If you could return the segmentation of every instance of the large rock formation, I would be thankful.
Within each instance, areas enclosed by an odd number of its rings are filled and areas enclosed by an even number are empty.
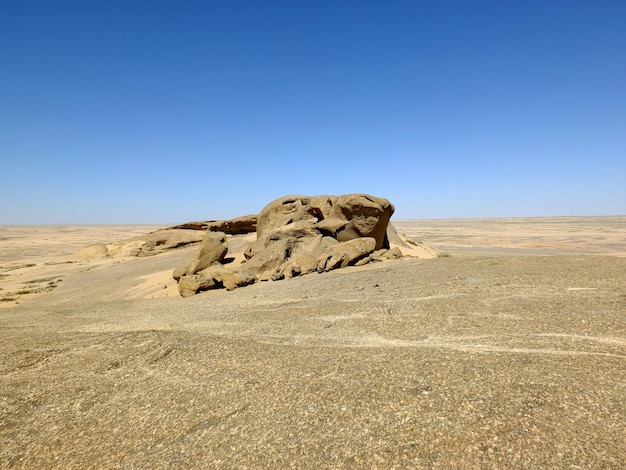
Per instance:
[[[230,289],[260,280],[277,280],[302,275],[316,271],[321,272],[353,265],[360,265],[375,260],[389,259],[402,256],[398,249],[390,250],[387,229],[394,207],[388,200],[363,194],[350,194],[339,196],[287,196],[272,202],[263,209],[256,219],[256,240],[248,245],[244,251],[246,262],[235,266],[219,264],[226,254],[220,250],[226,243],[223,234],[212,234],[208,232],[199,253],[189,265],[175,270],[174,277],[178,280],[180,295],[187,296],[203,290],[224,287]]]

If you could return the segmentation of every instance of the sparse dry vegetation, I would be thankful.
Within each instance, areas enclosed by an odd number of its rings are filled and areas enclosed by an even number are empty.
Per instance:
[[[0,267],[0,269],[4,269],[5,272],[15,271],[21,269],[34,267],[37,265],[33,263],[30,263],[26,264],[20,264],[14,265],[16,264],[5,266]],[[9,276],[7,275],[5,274],[5,276]]]
[[[36,279],[23,282],[25,283],[23,284],[32,284],[43,283],[51,281],[54,281],[56,278],[56,276],[54,277],[40,279]]]

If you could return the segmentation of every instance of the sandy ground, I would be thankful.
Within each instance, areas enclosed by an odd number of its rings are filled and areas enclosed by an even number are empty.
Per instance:
[[[491,256],[517,254],[590,254],[626,256],[626,216],[603,217],[554,217],[475,219],[447,219],[392,222],[398,231],[417,241],[422,241],[427,245],[443,252],[451,253],[457,256],[486,254]]]
[[[260,283],[230,292],[213,291],[187,299],[172,296],[171,268],[193,256],[193,247],[144,258],[77,260],[74,254],[83,245],[126,239],[156,227],[0,227],[0,297],[14,296],[0,311],[0,468],[572,468],[626,468],[626,251],[624,218],[594,218],[464,221],[395,221],[397,230],[451,255],[433,259],[403,259],[277,282]],[[16,289],[44,289],[42,293],[16,294]]]

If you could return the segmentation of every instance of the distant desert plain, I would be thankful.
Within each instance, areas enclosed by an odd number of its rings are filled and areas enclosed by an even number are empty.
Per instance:
[[[36,469],[309,468],[447,469],[504,468],[626,469],[626,216],[391,221],[399,233],[436,255],[428,259],[409,257],[227,290],[217,290],[180,298],[171,270],[193,257],[195,247],[184,247],[147,257],[91,256],[88,245],[118,243],[164,227],[159,225],[109,226],[0,226],[0,468]],[[234,250],[255,234],[228,237]]]

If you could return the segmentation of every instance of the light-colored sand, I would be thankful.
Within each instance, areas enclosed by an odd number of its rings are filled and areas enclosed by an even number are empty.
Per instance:
[[[58,234],[48,227],[44,238],[35,229],[11,228],[0,237],[22,235],[0,241],[0,286],[58,285],[43,296],[20,295],[0,311],[0,468],[592,468],[625,469],[626,459],[626,257],[580,255],[591,250],[625,253],[619,233],[623,219],[613,218],[602,223],[589,219],[544,221],[562,228],[554,246],[539,225],[492,221],[489,229],[476,221],[440,224],[421,221],[396,224],[397,230],[452,254],[447,258],[397,260],[227,291],[213,291],[187,299],[177,297],[157,298],[171,293],[170,268],[193,256],[193,247],[144,258],[113,258],[66,263],[79,245],[125,239],[138,229],[121,227],[95,228],[66,227]],[[570,255],[536,256],[541,250],[563,250],[566,245]],[[21,245],[27,247],[22,257],[11,250]],[[470,250],[498,255],[475,256]],[[453,232],[467,235],[455,242]]]
[[[98,226],[0,226],[0,309],[27,301],[54,290],[64,282],[68,276],[78,276],[82,273],[97,269],[102,269],[132,260],[130,258],[123,259],[101,258],[94,256],[84,256],[78,255],[86,246],[119,242],[156,230],[162,226],[146,225],[120,225]],[[156,295],[163,286],[152,285],[145,296]],[[133,287],[140,280],[133,280],[130,285]],[[168,280],[165,284],[171,287],[172,283]],[[178,295],[170,289],[166,292]],[[158,281],[164,280],[164,275]]]
[[[161,225],[66,225],[12,226],[0,225],[0,265],[4,266],[13,263],[31,263],[62,262],[71,259],[82,248],[88,245],[114,243],[141,235],[163,228]]]

